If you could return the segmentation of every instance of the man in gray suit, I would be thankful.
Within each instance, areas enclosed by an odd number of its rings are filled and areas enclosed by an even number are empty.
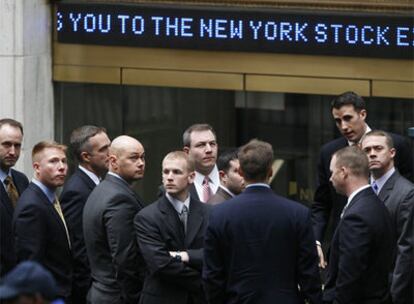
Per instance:
[[[133,223],[134,216],[142,209],[143,204],[130,187],[133,182],[140,179],[144,176],[145,164],[145,154],[144,149],[140,142],[130,136],[119,136],[113,140],[109,152],[109,171],[106,177],[92,192],[85,205],[83,213],[83,228],[86,247],[92,275],[92,285],[87,298],[90,303],[109,304],[138,303],[143,280],[145,266],[135,238]]]
[[[396,153],[391,136],[385,132],[377,130],[367,133],[363,139],[362,144],[362,148],[366,153],[369,159],[369,166],[371,173],[371,184],[374,190],[387,207],[391,215],[394,225],[395,239],[397,240],[395,262],[391,282],[391,291],[392,299],[394,304],[405,304],[412,303],[412,292],[408,291],[413,287],[413,281],[409,274],[412,270],[413,264],[413,255],[408,259],[401,255],[407,251],[407,246],[410,246],[408,240],[413,238],[413,231],[407,223],[412,209],[414,205],[414,185],[397,171],[394,166],[394,158]]]

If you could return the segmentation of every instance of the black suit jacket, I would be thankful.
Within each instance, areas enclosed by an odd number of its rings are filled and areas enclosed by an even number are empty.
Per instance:
[[[60,201],[71,239],[73,258],[73,289],[75,293],[81,292],[83,295],[79,294],[85,302],[87,290],[89,289],[91,279],[90,276],[90,269],[83,235],[82,216],[84,206],[90,194],[96,185],[90,177],[78,168],[70,178],[66,182],[60,197]],[[82,299],[77,299],[75,300],[79,303]]]
[[[205,238],[203,279],[209,303],[224,303],[228,304],[257,303],[263,304],[272,303],[294,304],[303,303],[307,299],[312,303],[321,303],[321,285],[319,276],[317,252],[311,225],[310,213],[308,209],[298,203],[274,194],[272,190],[262,186],[248,187],[239,195],[225,203],[215,206],[212,210]]]
[[[325,236],[326,240],[329,242],[334,231],[339,221],[343,209],[347,200],[344,196],[337,194],[329,180],[331,175],[329,167],[332,156],[335,152],[349,145],[345,137],[341,137],[326,144],[322,147],[318,164],[318,185],[316,190],[312,207],[312,221],[316,240],[323,241]],[[414,178],[413,169],[413,153],[407,140],[402,136],[393,133],[389,133],[393,139],[396,150],[395,165],[403,176],[410,180]],[[331,221],[330,229],[327,231],[327,225]]]
[[[30,260],[34,260],[38,262],[51,272],[56,280],[58,287],[58,296],[65,298],[69,297],[71,292],[72,268],[72,256],[64,224],[53,205],[39,187],[31,182],[28,187],[24,192],[19,199],[14,213],[13,224],[13,230],[15,238],[15,245],[18,261]]]
[[[148,270],[140,300],[140,304],[170,304],[205,303],[205,298],[201,287],[201,274],[203,254],[204,233],[207,225],[210,206],[204,204],[195,199],[191,198],[187,224],[187,233],[185,234],[177,212],[164,195],[155,202],[139,212],[134,221],[138,242],[147,265]],[[169,251],[188,251],[190,260],[188,264],[175,260],[169,255]]]
[[[342,218],[336,230],[331,244],[330,259],[328,266],[328,276],[324,291],[324,301],[338,303],[355,303],[362,304],[374,303],[378,304],[389,303],[390,298],[388,279],[393,257],[393,229],[389,212],[370,187],[358,192],[345,210]]]
[[[85,243],[91,270],[92,284],[89,294],[89,300],[93,303],[137,303],[142,286],[144,271],[144,263],[136,241],[133,225],[133,219],[143,205],[141,201],[126,182],[115,176],[108,174],[105,178],[91,193],[85,205],[83,213],[83,227]]]
[[[3,185],[0,185],[0,277],[2,277],[15,266],[17,261],[15,252],[14,247],[14,239],[12,231],[12,223],[14,208]],[[29,182],[26,176],[22,173],[18,171],[11,169],[11,174],[14,183],[18,191],[20,196],[28,186]]]
[[[410,274],[413,270],[413,262],[414,256],[411,256],[411,259],[406,259],[403,255],[408,245],[407,240],[414,238],[414,233],[407,223],[409,219],[410,213],[414,206],[414,184],[412,183],[395,171],[386,182],[378,195],[390,212],[393,226],[395,234],[394,237],[397,242],[395,247],[396,253],[395,265],[392,273],[391,292],[394,304],[408,304],[413,302],[413,295],[405,291],[413,285],[412,276],[409,280]]]

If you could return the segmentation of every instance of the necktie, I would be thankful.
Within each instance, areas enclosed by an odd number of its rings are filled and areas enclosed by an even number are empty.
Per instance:
[[[187,225],[188,213],[188,209],[186,205],[183,205],[181,212],[179,215],[180,220],[182,223],[184,228],[184,232],[186,233]]]
[[[378,186],[376,182],[374,180],[371,184],[371,186],[375,193],[378,194],[379,187]]]
[[[19,197],[19,194],[16,187],[15,186],[11,176],[7,176],[4,182],[6,185],[6,191],[11,201],[14,208],[16,207],[17,201]]]
[[[62,210],[61,209],[60,203],[57,197],[56,196],[54,203],[53,201],[53,205],[58,214],[62,221],[66,232],[68,244],[69,244],[69,248],[71,248],[71,244],[69,234]]]
[[[208,178],[210,177],[206,176],[205,177],[202,184],[203,194],[203,200],[202,200],[205,204],[208,201],[211,195],[211,190],[209,184],[210,179]]]

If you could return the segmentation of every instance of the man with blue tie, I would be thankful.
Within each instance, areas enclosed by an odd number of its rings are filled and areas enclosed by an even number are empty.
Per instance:
[[[383,131],[378,130],[369,132],[365,135],[362,141],[361,147],[367,155],[369,159],[369,166],[371,174],[371,184],[374,191],[390,212],[394,228],[394,238],[396,242],[394,246],[396,253],[394,262],[394,266],[391,272],[391,293],[394,304],[408,304],[413,302],[413,274],[414,256],[410,255],[405,255],[406,251],[412,250],[409,240],[414,237],[414,233],[408,223],[411,210],[414,208],[414,184],[402,176],[394,166],[394,158],[396,153],[392,138],[389,134]]]
[[[241,194],[213,208],[210,217],[205,238],[204,253],[203,276],[208,303],[247,303],[284,303],[321,303],[321,287],[318,268],[318,261],[309,210],[298,203],[274,194],[267,182],[272,174],[273,150],[270,144],[257,140],[253,140],[239,149],[240,174],[245,178],[246,188]]]
[[[12,222],[14,210],[17,203],[18,198],[27,187],[29,183],[27,177],[22,173],[12,168],[18,160],[20,155],[23,136],[23,128],[20,122],[8,118],[0,119],[0,179],[1,183],[0,188],[0,277],[2,277],[15,266],[17,261],[14,248],[14,244],[12,230]]]
[[[28,187],[20,197],[14,213],[13,224],[13,231],[15,239],[16,253],[18,261],[33,260],[38,262],[51,272],[57,282],[58,290],[58,297],[65,300],[69,299],[71,292],[72,268],[72,258],[70,237],[60,205],[55,192],[57,188],[63,185],[67,172],[66,146],[57,143],[53,141],[41,141],[34,146],[32,152],[32,161],[34,172],[34,178]]]

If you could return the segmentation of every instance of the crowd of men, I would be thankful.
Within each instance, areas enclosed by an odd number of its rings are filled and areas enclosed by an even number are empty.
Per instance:
[[[413,155],[408,141],[402,136],[370,128],[365,121],[367,114],[364,99],[352,92],[346,92],[333,100],[331,109],[336,125],[343,136],[322,146],[318,167],[319,181],[311,209],[277,194],[269,186],[273,162],[273,149],[270,144],[254,138],[240,148],[223,151],[219,156],[215,130],[208,124],[193,124],[183,133],[183,150],[169,152],[162,161],[162,182],[157,200],[146,206],[131,185],[145,176],[145,147],[135,138],[122,134],[111,141],[104,128],[87,125],[73,130],[70,139],[70,148],[79,165],[70,178],[66,178],[68,169],[66,146],[53,141],[41,141],[32,148],[33,178],[30,183],[26,176],[13,168],[19,158],[23,137],[23,125],[12,119],[0,119],[0,166],[1,194],[0,301],[7,303],[47,303],[57,297],[66,303],[120,304],[277,303],[349,303],[408,304],[414,302],[413,278],[414,266],[414,184],[409,180],[413,178]],[[56,190],[63,186],[59,197]]]

